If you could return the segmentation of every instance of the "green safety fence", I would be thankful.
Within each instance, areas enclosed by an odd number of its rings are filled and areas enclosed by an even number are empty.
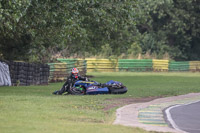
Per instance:
[[[118,61],[118,65],[119,71],[130,71],[137,72],[148,71],[152,71],[152,68],[153,64],[152,59],[119,59]]]
[[[170,61],[169,64],[169,71],[189,71],[189,66],[190,68],[189,61]]]

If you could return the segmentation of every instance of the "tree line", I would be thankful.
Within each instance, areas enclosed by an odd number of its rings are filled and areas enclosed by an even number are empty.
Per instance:
[[[139,55],[146,55],[144,54],[154,55],[158,58],[162,58],[167,54],[171,60],[200,60],[200,53],[199,55],[200,48],[199,41],[200,43],[200,19],[199,15],[200,11],[200,0],[75,0],[42,0],[0,0],[0,58],[8,60],[21,60],[33,62],[48,62],[53,61],[53,55],[58,55],[66,57],[85,57],[101,55],[103,57],[115,57],[126,58],[131,55],[135,58]]]

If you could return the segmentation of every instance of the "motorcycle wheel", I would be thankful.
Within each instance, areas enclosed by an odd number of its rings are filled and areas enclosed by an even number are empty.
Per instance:
[[[118,88],[110,87],[109,89],[111,94],[123,94],[127,92],[127,88],[125,87]]]
[[[85,89],[83,90],[78,89],[75,87],[71,87],[68,91],[69,94],[76,95],[85,95]]]

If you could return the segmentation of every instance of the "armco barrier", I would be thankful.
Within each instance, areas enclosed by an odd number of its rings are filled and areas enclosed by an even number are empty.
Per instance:
[[[119,59],[118,61],[118,65],[119,71],[126,71],[141,72],[148,71],[152,71],[152,68],[153,64],[151,59],[140,59],[142,60],[136,59]]]
[[[169,60],[161,60],[153,59],[153,71],[168,71],[169,64]]]
[[[187,61],[170,61],[169,64],[169,71],[189,71],[189,62]]]
[[[117,69],[118,64],[116,63],[118,63],[117,59],[98,59],[94,58],[96,59],[90,58],[88,58],[86,59],[87,63],[87,72],[113,72],[118,71],[118,67]]]
[[[200,61],[190,61],[189,64],[190,65],[189,70],[192,71],[200,71]]]

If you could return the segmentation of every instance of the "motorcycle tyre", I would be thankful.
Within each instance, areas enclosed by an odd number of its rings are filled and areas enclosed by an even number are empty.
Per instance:
[[[77,88],[73,87],[69,89],[68,92],[69,94],[74,95],[85,95],[85,91],[81,92],[76,90],[76,89]]]
[[[119,88],[115,88],[111,87],[109,88],[110,94],[123,94],[127,92],[127,88],[125,87]]]

